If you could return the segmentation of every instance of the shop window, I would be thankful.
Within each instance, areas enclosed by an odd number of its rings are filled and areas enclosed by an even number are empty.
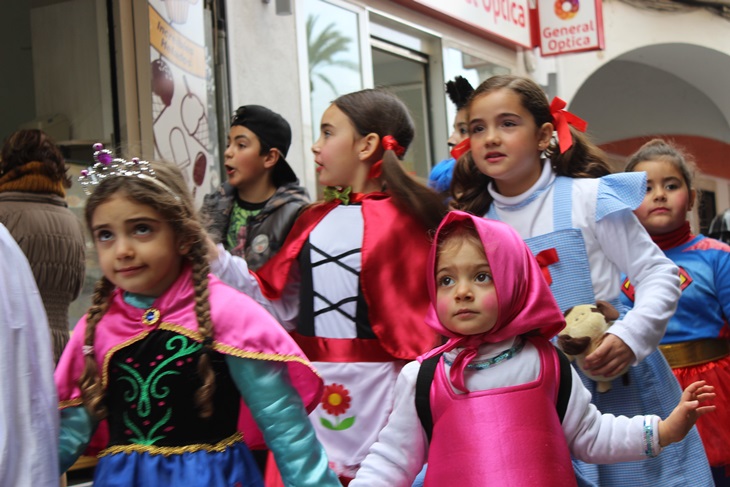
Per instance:
[[[86,196],[75,181],[81,170],[92,161],[92,145],[95,141],[113,146],[118,136],[115,124],[109,32],[106,2],[91,0],[30,0],[0,2],[0,63],[8,69],[5,76],[0,77],[0,104],[3,108],[3,115],[0,119],[0,140],[4,141],[7,136],[18,129],[40,129],[49,135],[60,147],[69,166],[69,174],[74,182],[67,192],[67,202],[72,211],[82,220]],[[95,282],[101,275],[91,240],[87,242],[86,279],[79,299],[72,303],[69,312],[69,326],[73,327],[89,306]]]
[[[175,163],[181,170],[188,186],[192,191],[196,204],[201,206],[204,195],[216,190],[220,183],[218,140],[216,87],[211,13],[202,2],[166,2],[162,0],[148,0],[149,32],[149,51],[151,94],[152,137],[154,141],[154,157]]]
[[[375,86],[385,87],[400,98],[407,105],[415,125],[416,136],[407,151],[403,161],[403,165],[407,172],[425,180],[430,170],[431,152],[429,132],[430,128],[428,97],[428,56],[373,38],[371,41],[372,49],[373,73]]]
[[[22,2],[3,2],[0,6],[0,37],[3,47],[0,51],[0,62],[9,69],[0,81],[0,104],[3,108],[3,116],[0,120],[0,137],[4,140],[11,132],[23,128],[34,128],[44,130],[60,145],[71,146],[91,141],[111,142],[114,136],[112,95],[106,3],[93,0],[33,0]]]
[[[334,99],[343,94],[359,90],[363,88],[360,34],[360,22],[359,13],[335,2],[320,0],[307,0],[303,3],[306,17],[306,27],[313,135],[315,140],[318,138],[320,121],[323,113]]]

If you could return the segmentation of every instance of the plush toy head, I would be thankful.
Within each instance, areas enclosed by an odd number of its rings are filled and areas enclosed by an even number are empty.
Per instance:
[[[585,370],[583,366],[585,357],[590,354],[600,345],[606,332],[614,320],[619,319],[619,313],[612,305],[604,301],[597,301],[596,305],[579,305],[569,309],[565,313],[566,326],[559,335],[557,341],[558,346],[571,360],[575,359],[578,365],[588,377],[598,382],[597,388],[598,392],[605,392],[611,389],[611,381],[617,377],[624,374],[627,369],[615,376],[610,377],[593,375]]]

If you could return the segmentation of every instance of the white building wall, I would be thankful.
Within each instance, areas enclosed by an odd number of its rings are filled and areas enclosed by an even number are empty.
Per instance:
[[[559,56],[555,59],[558,75],[558,94],[569,101],[590,75],[603,65],[634,49],[656,44],[687,43],[723,53],[730,56],[730,22],[704,10],[698,10],[687,13],[671,13],[637,9],[617,0],[607,0],[602,3],[605,33],[605,50]],[[673,61],[688,66],[687,72],[698,60],[678,57]],[[726,84],[728,80],[706,80],[707,83],[722,83]],[[722,103],[730,108],[730,95]]]
[[[304,118],[301,100],[300,73],[295,15],[276,15],[275,0],[267,4],[259,0],[228,0],[226,6],[230,83],[230,106],[232,111],[241,105],[256,104],[265,106],[282,115],[292,126],[292,141],[287,160],[300,178],[304,182],[305,164],[311,146],[303,147],[302,124]]]

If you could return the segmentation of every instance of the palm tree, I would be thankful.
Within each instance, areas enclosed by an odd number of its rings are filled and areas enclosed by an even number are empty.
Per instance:
[[[343,34],[336,29],[335,22],[331,23],[314,38],[314,28],[319,16],[310,15],[307,19],[306,27],[308,47],[310,85],[310,91],[314,91],[313,79],[316,77],[331,88],[335,95],[339,95],[334,83],[328,76],[320,71],[328,67],[340,67],[353,70],[359,70],[359,64],[345,59],[335,59],[338,54],[346,52],[353,39]]]

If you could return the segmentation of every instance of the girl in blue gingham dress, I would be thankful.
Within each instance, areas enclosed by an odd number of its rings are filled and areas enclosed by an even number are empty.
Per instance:
[[[619,310],[620,274],[627,274],[638,291],[635,307],[615,322],[597,350],[585,359],[594,374],[611,376],[629,364],[628,380],[614,379],[610,392],[596,393],[594,382],[579,372],[584,383],[592,392],[593,402],[601,412],[630,416],[652,411],[665,418],[681,396],[681,390],[667,363],[657,348],[680,295],[677,268],[655,245],[631,211],[642,203],[646,188],[645,173],[607,175],[610,171],[597,148],[575,129],[584,130],[586,122],[564,110],[565,102],[556,98],[551,105],[539,86],[527,78],[511,76],[497,76],[487,80],[476,89],[469,103],[470,148],[458,161],[453,189],[461,209],[508,223],[525,239],[540,264],[561,309],[602,300],[610,302]],[[671,446],[659,457],[645,461],[612,465],[591,465],[573,461],[579,484],[605,487],[644,486],[713,486],[712,478],[697,430],[693,429],[684,441]]]

